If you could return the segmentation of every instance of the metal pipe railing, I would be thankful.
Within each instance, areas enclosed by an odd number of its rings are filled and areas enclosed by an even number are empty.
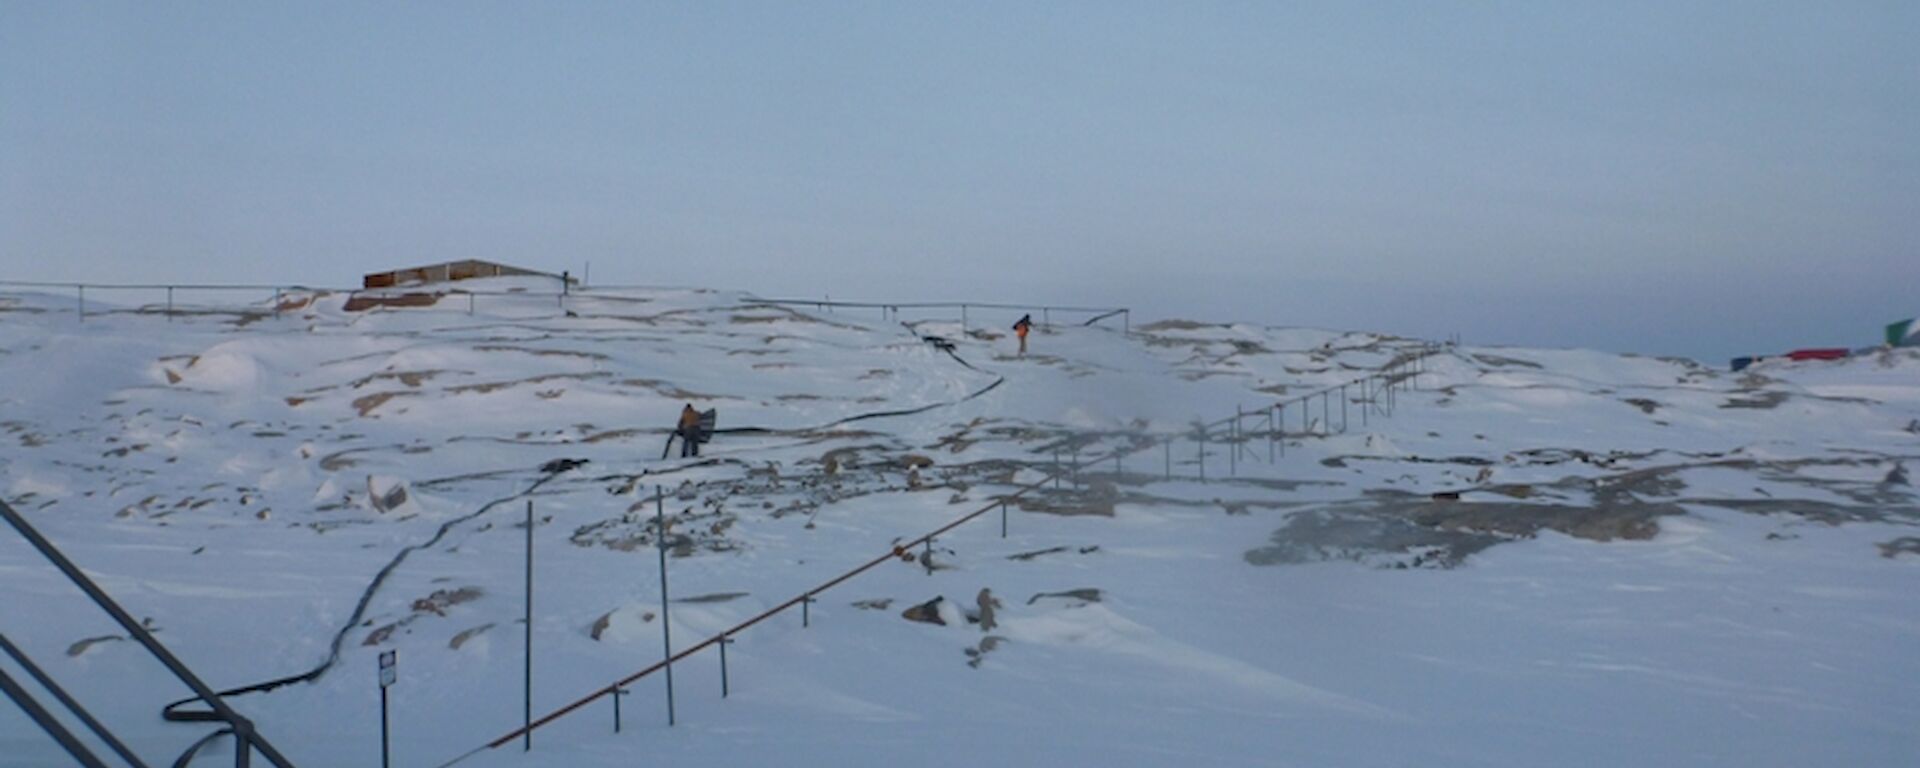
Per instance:
[[[712,646],[731,641],[733,636],[787,610],[810,603],[817,596],[915,547],[930,546],[934,539],[1033,491],[1058,478],[1079,471],[1080,464],[1055,467],[1039,480],[1019,487],[1012,493],[996,497],[993,501],[918,537],[896,544],[894,548],[752,617],[592,692],[484,745],[442,764],[443,768],[454,764],[483,750],[497,748],[520,738],[605,696],[613,695],[637,681]],[[1089,464],[1103,462],[1152,447],[1155,443],[1150,442],[1129,448],[1116,449],[1112,455],[1089,460]]]
[[[251,722],[229,707],[217,693],[208,686],[59,550],[4,501],[0,501],[0,517],[4,519],[99,607],[125,629],[132,638],[145,648],[213,711],[202,717],[204,721],[217,721],[225,723],[238,743],[236,750],[236,765],[245,766],[252,750],[257,750],[278,768],[291,768],[292,763],[255,730]]]
[[[15,702],[42,730],[50,736],[79,764],[88,768],[106,768],[104,764],[50,712],[29,694],[22,686],[3,670],[0,670],[0,691]]]
[[[31,677],[85,725],[112,750],[134,768],[146,768],[145,764],[100,722],[9,640],[4,634],[0,634],[0,648]],[[24,709],[28,703],[16,699]],[[53,734],[57,742],[62,740],[58,734]]]

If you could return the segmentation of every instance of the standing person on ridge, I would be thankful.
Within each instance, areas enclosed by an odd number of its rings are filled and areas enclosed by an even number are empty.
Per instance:
[[[700,432],[700,415],[689,402],[683,408],[674,434],[682,440],[682,449],[681,458],[698,457],[701,437]]]
[[[1019,342],[1019,356],[1025,357],[1027,351],[1027,338],[1032,325],[1031,321],[1030,314],[1026,314],[1012,326],[1018,338]]]

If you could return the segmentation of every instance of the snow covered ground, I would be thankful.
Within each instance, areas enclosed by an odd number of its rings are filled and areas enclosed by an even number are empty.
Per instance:
[[[940,318],[787,309],[718,291],[630,290],[512,297],[347,312],[344,295],[288,295],[279,314],[180,316],[94,307],[80,324],[65,297],[0,295],[0,497],[23,513],[215,687],[236,687],[326,667],[315,679],[231,700],[300,765],[374,765],[379,758],[375,656],[397,648],[401,680],[391,691],[396,765],[440,765],[513,730],[521,720],[523,514],[535,504],[534,714],[538,717],[661,657],[654,489],[667,493],[674,648],[689,646],[1045,475],[1056,456],[1126,454],[1017,501],[1004,540],[994,513],[939,537],[927,564],[892,560],[820,595],[805,629],[794,611],[747,629],[728,650],[729,697],[711,650],[674,665],[678,725],[666,726],[663,674],[641,679],[626,696],[618,735],[608,697],[535,732],[533,749],[480,750],[459,765],[1445,765],[1920,765],[1920,503],[1901,475],[1920,466],[1920,355],[1897,351],[1840,363],[1766,363],[1736,375],[1677,361],[1562,350],[1451,348],[1432,358],[1388,418],[1353,388],[1326,411],[1289,409],[1280,446],[1257,434],[1238,456],[1179,437],[1191,425],[1361,377],[1419,349],[1421,342],[1369,334],[1169,321],[1132,329],[1059,325],[1039,330],[1021,359],[1004,317]],[[10,531],[0,541],[0,628],[154,764],[167,764],[210,729],[161,721],[161,707],[189,694]],[[65,755],[17,710],[0,706],[0,766],[65,765]],[[667,428],[685,402],[718,409],[723,431],[699,459],[660,458]],[[983,587],[1004,603],[990,634],[965,619]],[[939,597],[948,625],[909,622],[901,612]],[[589,463],[552,475],[541,466],[564,457]],[[503,278],[487,290],[544,287]],[[198,763],[231,761],[222,743]]]

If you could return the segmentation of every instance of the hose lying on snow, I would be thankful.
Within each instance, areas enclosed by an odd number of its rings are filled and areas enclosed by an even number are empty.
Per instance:
[[[443,523],[428,541],[402,548],[377,574],[361,595],[351,615],[332,640],[327,659],[306,672],[216,692],[222,698],[265,692],[296,683],[316,681],[337,663],[346,637],[362,620],[374,596],[387,579],[413,552],[435,546],[456,526],[480,517],[498,506],[531,494],[547,482],[579,465],[567,459],[542,465],[543,475],[522,492],[488,502],[476,511]],[[1006,382],[1005,376],[997,375],[993,382],[958,399],[911,408],[857,414],[802,431],[815,431],[860,421],[917,414],[970,401],[991,392]],[[185,709],[201,699],[192,697],[168,703],[162,710],[162,719],[172,722],[225,722],[210,709]],[[934,346],[968,369],[986,373],[958,355],[950,341],[938,336],[920,336],[922,340]],[[174,764],[178,768],[186,766],[202,747],[233,731],[229,728],[215,731],[193,744]],[[759,427],[716,429],[716,433],[743,434],[761,434],[796,431]]]
[[[560,469],[548,472],[530,485],[525,491],[489,502],[476,511],[443,523],[431,538],[425,542],[405,547],[385,566],[381,569],[363,592],[349,618],[332,640],[328,656],[323,662],[306,672],[215,692],[224,698],[269,691],[291,684],[316,681],[338,661],[344,640],[363,618],[375,594],[385,581],[411,553],[434,546],[456,526],[479,517],[501,505],[529,495],[560,474],[576,465],[561,467],[550,461],[547,466]],[[172,722],[225,722],[210,709],[184,709],[189,705],[202,701],[198,696],[168,703],[162,710],[162,719]],[[178,768],[186,765],[200,749],[221,736],[230,734],[232,729],[221,729],[194,743],[174,764]]]

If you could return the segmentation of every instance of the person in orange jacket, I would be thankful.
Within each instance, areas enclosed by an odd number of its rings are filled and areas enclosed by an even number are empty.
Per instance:
[[[1019,355],[1024,357],[1027,352],[1027,338],[1032,325],[1031,321],[1030,314],[1026,314],[1012,326],[1019,340]]]
[[[700,430],[700,415],[691,404],[686,404],[680,416],[676,430],[676,434],[682,441],[682,458],[699,456]]]

